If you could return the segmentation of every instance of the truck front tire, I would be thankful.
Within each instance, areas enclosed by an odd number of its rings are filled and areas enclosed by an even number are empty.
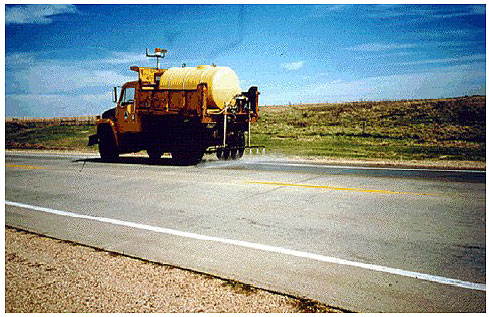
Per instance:
[[[119,153],[117,151],[117,147],[115,139],[112,131],[107,129],[108,128],[104,128],[99,131],[99,151],[102,161],[107,162],[112,162],[116,161],[119,157]]]

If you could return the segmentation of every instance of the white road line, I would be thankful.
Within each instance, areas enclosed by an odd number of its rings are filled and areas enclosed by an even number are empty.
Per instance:
[[[481,291],[486,291],[486,284],[470,282],[428,274],[387,267],[379,265],[356,262],[307,252],[299,251],[273,246],[250,242],[210,236],[166,228],[159,227],[103,217],[98,217],[73,213],[69,212],[15,202],[5,201],[6,205],[29,209],[63,216],[92,220],[104,223],[140,229],[194,239],[208,241],[213,241],[225,244],[287,255],[330,263],[357,267],[369,270],[404,276],[453,286],[463,288]]]
[[[440,169],[406,168],[396,168],[380,167],[358,166],[345,166],[325,165],[313,164],[291,163],[285,163],[279,162],[275,163],[271,162],[247,162],[244,164],[253,165],[268,165],[283,166],[306,167],[324,168],[326,169],[330,168],[335,169],[353,169],[376,170],[401,171],[419,171],[442,172],[456,172],[479,173],[486,173],[486,170],[452,170]]]

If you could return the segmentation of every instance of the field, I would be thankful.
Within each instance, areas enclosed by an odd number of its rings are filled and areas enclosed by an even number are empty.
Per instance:
[[[265,146],[268,153],[292,156],[358,159],[385,159],[403,161],[414,160],[447,161],[478,161],[485,162],[485,129],[486,125],[485,96],[474,96],[449,99],[389,101],[373,102],[356,102],[336,104],[316,104],[261,107],[259,121],[252,127],[252,139],[254,144]],[[34,122],[30,120],[6,120],[6,148],[29,148],[62,150],[97,151],[96,147],[86,147],[88,136],[96,131],[91,122],[82,120],[78,123],[63,124],[59,119]]]
[[[485,127],[486,123],[485,104],[485,96],[476,96],[450,99],[367,102],[357,102],[337,104],[326,104],[262,107],[259,121],[252,132],[255,143],[265,145],[268,151],[289,155],[342,158],[405,160],[452,160],[485,161]]]

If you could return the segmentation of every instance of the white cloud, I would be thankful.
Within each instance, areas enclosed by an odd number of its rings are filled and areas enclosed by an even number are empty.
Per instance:
[[[433,59],[425,60],[421,60],[409,62],[396,63],[396,65],[420,65],[427,64],[444,63],[465,62],[469,62],[474,61],[483,60],[487,57],[483,54],[479,54],[475,55],[465,56],[455,58]]]
[[[473,5],[471,6],[470,7],[470,12],[471,14],[480,15],[485,15],[486,13],[486,6],[484,5]]]
[[[474,94],[484,94],[485,80],[485,62],[477,62],[472,64],[438,67],[424,72],[379,76],[350,80],[343,78],[335,78],[323,81],[319,78],[313,83],[295,87],[287,87],[288,94],[283,93],[284,87],[263,87],[261,100],[263,104],[286,104],[290,102],[295,103],[335,102],[369,100],[384,100],[453,97]]]
[[[331,14],[332,14],[346,10],[354,6],[350,5],[344,5],[338,4],[336,5],[319,5],[311,6],[311,11],[309,15],[310,18],[323,18]]]
[[[77,93],[77,91],[93,87],[110,87],[116,84],[120,85],[122,83],[136,79],[135,77],[125,76],[113,70],[106,70],[82,68],[77,65],[71,65],[52,63],[48,62],[38,64],[12,73],[12,80],[25,88],[29,93],[36,94],[48,94],[71,93]],[[7,82],[7,88],[10,83]]]
[[[303,61],[297,61],[299,62],[284,63],[280,64],[280,67],[289,70],[297,70],[303,67],[304,63]]]
[[[114,106],[111,100],[111,93],[109,90],[107,93],[99,94],[85,94],[73,96],[69,95],[43,94],[36,95],[30,94],[17,94],[5,96],[6,106],[6,116],[19,117],[25,116],[30,117],[47,117],[70,116],[97,115]]]
[[[61,14],[71,13],[75,13],[78,11],[74,5],[66,4],[56,4],[50,5],[32,4],[34,5],[12,6],[7,6],[5,12],[5,24],[48,24],[52,22],[51,16]]]
[[[452,39],[457,38],[462,40],[466,40],[472,36],[481,34],[486,31],[483,29],[458,29],[452,30],[444,28],[441,28],[437,30],[433,30],[422,32],[416,32],[418,39],[438,39],[442,38]]]
[[[486,11],[485,9],[485,5],[470,5],[472,6],[465,7],[464,6],[462,10],[453,10],[453,11],[440,14],[435,14],[429,17],[434,18],[438,18],[442,19],[458,17],[474,15],[485,15]]]
[[[129,52],[112,52],[112,56],[109,56],[111,57],[100,60],[101,63],[116,64],[130,64],[147,63],[151,59],[147,57],[146,58],[145,54]],[[156,59],[152,58],[151,61]]]
[[[470,93],[476,86],[485,85],[485,63],[475,63],[468,65],[460,65],[448,67],[440,67],[426,72],[381,76],[371,77],[358,80],[347,81],[341,80],[328,81],[321,84],[302,88],[304,91],[308,91],[311,97],[317,100],[327,101],[377,100],[386,99],[436,98],[450,96],[454,97],[464,95]]]
[[[401,51],[399,52],[393,52],[379,53],[374,55],[372,54],[356,54],[352,56],[352,59],[359,60],[366,60],[366,59],[370,60],[375,59],[379,59],[391,57],[403,57],[413,55],[417,53],[414,51]]]
[[[28,53],[22,52],[20,53],[16,53],[10,54],[5,56],[5,63],[6,67],[13,66],[25,65],[30,64],[34,62],[35,54],[31,53]]]
[[[470,48],[481,44],[482,43],[486,44],[485,43],[485,41],[473,40],[474,41],[468,40],[462,40],[458,41],[446,41],[430,42],[426,42],[423,44],[427,47],[431,46],[441,48],[447,47],[450,48],[456,48],[460,47],[465,48]]]
[[[460,5],[451,7],[445,6],[437,6],[436,8],[429,6],[396,5],[388,5],[382,6],[378,5],[366,7],[366,16],[372,19],[387,19],[394,20],[396,18],[400,24],[415,22],[425,22],[426,20],[441,19],[445,19],[475,15],[485,15],[485,5],[481,4],[477,5]],[[403,17],[403,19],[397,19],[399,17]]]
[[[38,59],[35,54],[25,53],[14,53],[5,56],[6,66],[6,87],[7,93],[17,92],[20,87],[25,93],[40,94],[56,94],[70,92],[75,92],[78,90],[93,87],[110,87],[114,85],[119,85],[125,82],[135,80],[137,75],[135,72],[133,76],[123,75],[120,71],[130,72],[127,68],[122,69],[120,66],[115,66],[107,65],[112,58],[108,59],[104,58],[87,61],[77,61],[55,60]],[[127,53],[128,58],[120,63],[130,62],[132,57],[131,53]],[[111,54],[114,56],[126,56],[121,52]],[[112,62],[115,63],[117,59]]]
[[[367,44],[363,44],[347,48],[346,49],[351,51],[366,52],[375,52],[392,50],[397,49],[405,49],[417,47],[417,46],[418,45],[409,43],[405,44],[399,44],[393,43],[389,44],[381,43],[365,43]]]
[[[13,116],[70,116],[90,114],[98,114],[102,111],[112,106],[111,99],[111,88],[115,85],[120,85],[126,82],[136,80],[138,75],[126,67],[122,68],[118,65],[107,64],[104,58],[87,61],[75,61],[38,59],[35,54],[15,53],[6,56],[5,89],[6,115]]]

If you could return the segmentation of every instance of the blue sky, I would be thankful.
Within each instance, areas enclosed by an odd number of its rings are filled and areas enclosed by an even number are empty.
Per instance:
[[[260,88],[260,104],[276,104],[451,97],[485,93],[486,63],[485,5],[234,5],[57,5],[7,5],[5,11],[5,72],[6,116],[30,116],[37,117],[93,115],[111,107],[111,87],[136,79],[138,74],[129,70],[130,65],[154,66],[157,62],[144,56],[146,48],[162,47],[169,51],[161,67],[188,66],[213,63],[234,68],[244,91],[254,84]]]

